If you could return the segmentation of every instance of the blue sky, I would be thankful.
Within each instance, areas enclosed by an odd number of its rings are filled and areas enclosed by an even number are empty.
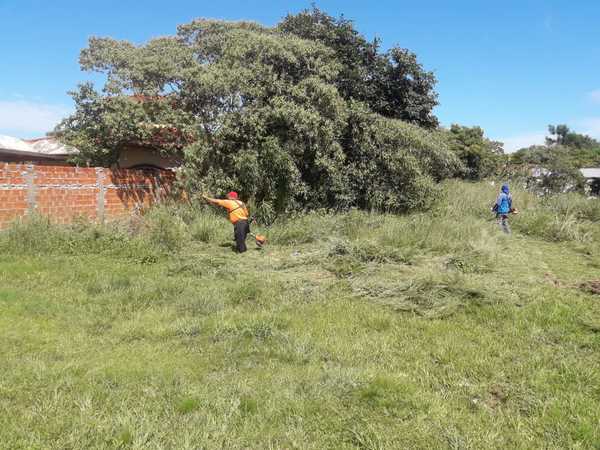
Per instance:
[[[378,36],[386,47],[396,44],[414,51],[423,65],[437,75],[440,105],[435,112],[445,126],[455,123],[482,126],[490,137],[505,142],[508,150],[542,141],[548,123],[567,123],[574,129],[600,138],[600,0],[594,0],[454,0],[421,2],[398,0],[361,1],[345,0],[320,0],[316,5],[334,15],[343,14],[354,21],[358,29],[370,38]],[[198,17],[254,20],[271,26],[289,12],[296,12],[311,5],[309,1],[196,0],[142,1],[0,0],[0,133],[26,138],[42,135],[73,108],[67,91],[91,76],[79,70],[78,55],[90,36],[109,36],[141,44],[153,36],[173,34],[177,25]]]

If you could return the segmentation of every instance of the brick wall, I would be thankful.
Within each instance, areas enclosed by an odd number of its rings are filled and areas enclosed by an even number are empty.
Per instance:
[[[69,223],[74,217],[85,216],[95,220],[108,220],[126,216],[138,209],[156,203],[170,194],[175,176],[171,171],[148,171],[125,169],[88,168],[10,163],[0,163],[0,229],[5,228],[16,219],[36,212],[49,217],[56,223]]]

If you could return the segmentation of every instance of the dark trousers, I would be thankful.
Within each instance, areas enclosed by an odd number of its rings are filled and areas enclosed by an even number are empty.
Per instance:
[[[511,231],[508,220],[508,215],[504,214],[498,214],[497,217],[497,222],[500,227],[505,234],[511,234]]]
[[[250,232],[250,228],[247,220],[240,220],[234,224],[234,234],[236,245],[236,251],[239,253],[247,252],[246,241],[247,236]]]

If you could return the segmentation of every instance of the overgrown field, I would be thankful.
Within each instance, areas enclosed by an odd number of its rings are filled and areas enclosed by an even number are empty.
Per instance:
[[[266,249],[232,254],[232,227],[214,213],[187,207],[163,207],[131,223],[101,227],[83,223],[60,229],[38,219],[0,234],[0,449],[150,448],[178,449],[221,448],[473,448],[600,448],[600,286],[592,283],[600,278],[600,202],[567,195],[543,201],[520,191],[514,197],[521,214],[512,221],[514,235],[503,236],[488,212],[497,187],[454,182],[446,184],[436,207],[424,214],[389,216],[359,212],[306,214],[260,229],[271,239]]]

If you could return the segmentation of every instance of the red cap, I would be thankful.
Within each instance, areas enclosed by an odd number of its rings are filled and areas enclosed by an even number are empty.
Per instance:
[[[227,195],[228,198],[233,199],[237,199],[238,197],[238,193],[234,191],[232,191],[227,194]]]

